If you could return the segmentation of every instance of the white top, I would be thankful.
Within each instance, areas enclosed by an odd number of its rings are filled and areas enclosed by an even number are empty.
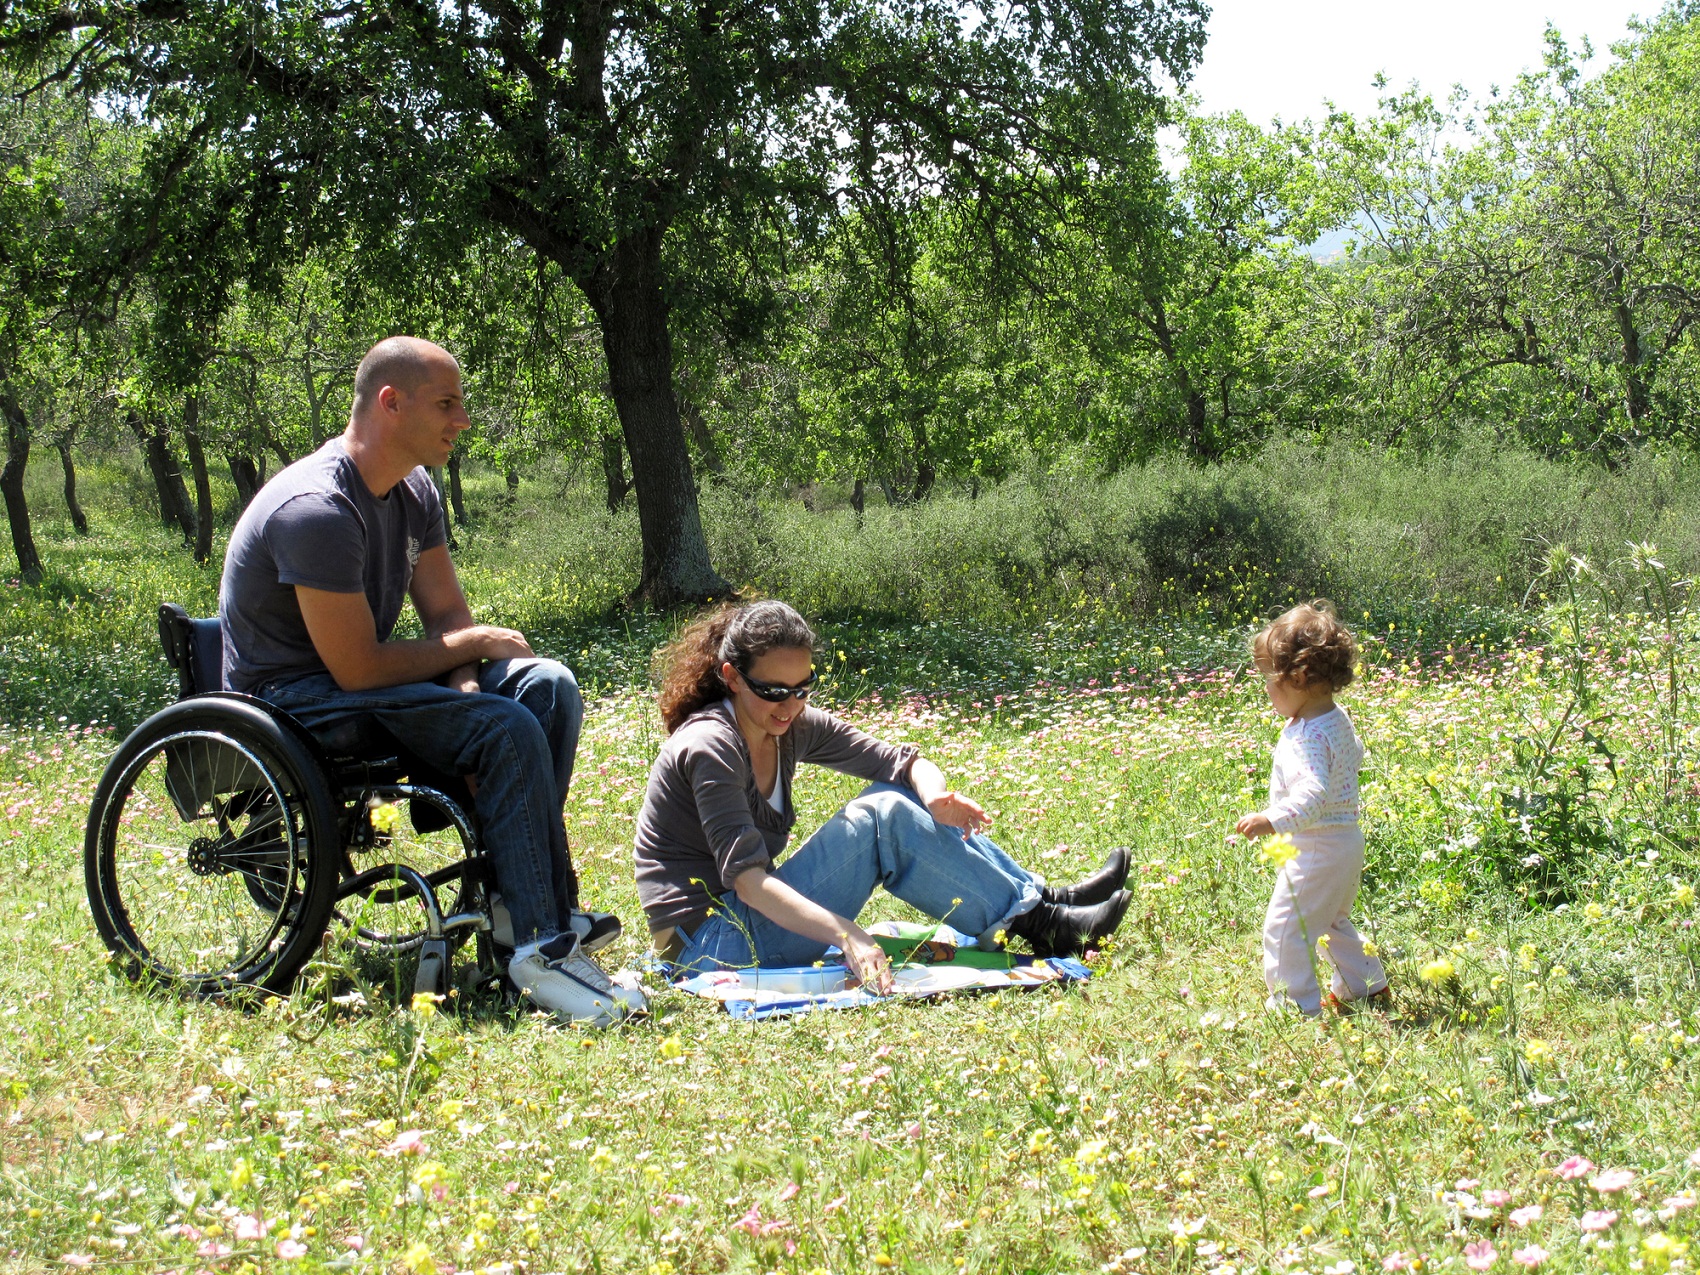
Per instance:
[[[783,767],[776,767],[776,775],[773,789],[766,799],[768,804],[773,810],[781,815],[785,814],[785,800]],[[733,721],[737,722],[735,704],[732,697],[726,696],[722,701]]]
[[[1283,728],[1274,751],[1268,805],[1263,812],[1277,833],[1295,833],[1314,828],[1355,826],[1359,818],[1359,768],[1365,753],[1346,710],[1337,705],[1329,711],[1309,719],[1295,718]]]

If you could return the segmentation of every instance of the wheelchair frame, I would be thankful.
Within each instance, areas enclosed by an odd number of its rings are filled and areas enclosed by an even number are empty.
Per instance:
[[[159,636],[167,660],[179,675],[179,699],[131,731],[106,768],[95,794],[85,835],[84,860],[90,907],[101,937],[127,975],[198,995],[215,996],[254,990],[287,994],[331,924],[341,903],[358,898],[383,906],[416,899],[424,914],[423,929],[403,935],[359,934],[368,949],[394,957],[418,951],[414,992],[446,995],[452,986],[454,947],[475,936],[479,983],[499,977],[488,894],[494,880],[473,819],[455,798],[429,783],[411,781],[423,767],[403,751],[364,757],[333,754],[291,714],[260,699],[220,689],[223,649],[217,620],[194,619],[180,606],[168,602],[159,608]],[[249,968],[199,972],[163,955],[133,923],[139,889],[126,901],[120,872],[134,868],[139,880],[149,869],[164,889],[185,899],[199,878],[238,876],[260,920],[271,919]],[[463,857],[428,873],[398,861],[356,871],[352,854],[378,848],[387,840],[372,824],[371,810],[378,801],[408,802],[417,830],[454,829]],[[142,839],[120,851],[118,844],[136,820],[151,820],[150,826],[192,835],[185,847]],[[452,910],[443,908],[437,891],[458,883]],[[197,744],[208,765],[195,768]],[[244,934],[246,916],[229,918]],[[144,779],[158,791],[137,789]]]

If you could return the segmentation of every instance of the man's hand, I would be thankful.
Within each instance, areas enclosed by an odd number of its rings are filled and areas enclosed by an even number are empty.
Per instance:
[[[527,640],[520,631],[489,625],[473,625],[473,630],[478,633],[478,648],[481,659],[492,661],[515,658],[531,658],[534,653]]]

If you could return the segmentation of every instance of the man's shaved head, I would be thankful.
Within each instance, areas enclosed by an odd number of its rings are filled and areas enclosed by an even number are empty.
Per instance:
[[[410,393],[444,365],[457,366],[452,356],[440,346],[422,339],[408,336],[393,336],[378,343],[367,352],[355,372],[353,414],[357,416],[375,404],[380,392],[385,385]]]

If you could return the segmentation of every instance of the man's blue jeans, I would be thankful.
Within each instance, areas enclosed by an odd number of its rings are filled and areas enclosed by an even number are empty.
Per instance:
[[[986,943],[1014,917],[1031,909],[1040,900],[1039,882],[984,835],[965,836],[960,829],[938,824],[909,788],[878,782],[847,804],[782,862],[772,875],[822,907],[849,920],[856,918],[878,885],[926,914]],[[824,956],[827,945],[785,929],[748,906],[728,889],[710,918],[688,937],[678,964],[699,969],[810,965]]]
[[[421,762],[446,775],[475,775],[477,782],[476,808],[483,841],[519,943],[549,938],[566,928],[570,912],[578,906],[578,891],[565,836],[563,808],[583,719],[582,699],[572,672],[557,661],[535,658],[494,661],[480,673],[480,694],[470,694],[432,683],[415,683],[358,692],[343,692],[327,672],[260,687],[258,695],[292,714],[333,749],[365,721],[374,721]]]

